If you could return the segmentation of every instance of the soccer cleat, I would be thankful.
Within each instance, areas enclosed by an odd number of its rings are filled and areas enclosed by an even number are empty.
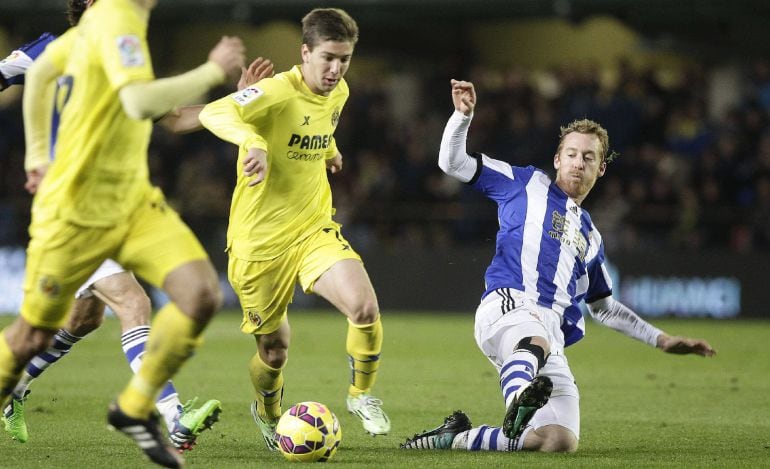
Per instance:
[[[24,417],[24,404],[30,392],[28,389],[24,394],[24,396],[20,398],[13,394],[9,403],[3,411],[2,415],[5,431],[10,435],[12,439],[19,441],[21,443],[25,443],[28,439],[28,432],[26,423]]]
[[[197,397],[185,403],[179,416],[176,420],[173,429],[169,435],[169,439],[174,447],[180,451],[191,450],[196,443],[197,436],[202,432],[212,427],[214,423],[218,421],[222,409],[220,401],[216,400],[212,400],[206,401],[200,408],[194,408],[197,401]]]
[[[400,449],[448,449],[452,448],[453,441],[458,434],[470,430],[472,427],[470,420],[464,412],[458,410],[449,416],[445,418],[443,424],[433,429],[413,436],[400,445]]]
[[[390,430],[391,426],[389,418],[381,408],[383,401],[366,394],[361,394],[356,397],[348,395],[347,400],[347,408],[349,412],[357,416],[361,419],[364,429],[373,436],[382,435],[386,435]]]
[[[133,439],[136,444],[153,463],[170,468],[182,468],[184,462],[174,449],[168,445],[160,429],[158,416],[154,413],[146,420],[133,418],[127,415],[118,407],[117,403],[113,402],[108,408],[108,429],[119,431]]]
[[[274,451],[278,450],[278,445],[276,441],[276,434],[277,420],[270,422],[264,421],[259,415],[257,411],[257,404],[255,400],[251,405],[251,414],[264,439],[266,445],[269,451]]]
[[[536,411],[542,407],[547,403],[553,388],[552,381],[547,376],[536,376],[531,382],[521,387],[517,392],[512,402],[507,409],[502,426],[503,434],[510,439],[514,440],[518,439],[524,429]]]

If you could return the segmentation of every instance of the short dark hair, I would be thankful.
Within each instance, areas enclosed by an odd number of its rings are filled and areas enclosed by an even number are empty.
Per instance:
[[[67,10],[66,12],[67,18],[71,26],[77,25],[81,17],[87,8],[88,6],[88,0],[67,0]]]
[[[311,50],[319,43],[325,41],[350,42],[354,44],[357,42],[359,35],[358,27],[354,19],[347,13],[343,10],[335,8],[316,8],[309,12],[302,20],[302,40]]]

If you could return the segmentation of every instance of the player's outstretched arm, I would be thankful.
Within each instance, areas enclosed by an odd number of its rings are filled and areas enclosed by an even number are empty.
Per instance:
[[[44,52],[34,62],[27,71],[25,78],[26,82],[23,97],[23,117],[25,133],[25,170],[29,173],[48,166],[49,161],[49,146],[51,137],[50,133],[53,108],[56,78],[61,75],[62,71],[55,61],[48,60],[48,53]],[[32,182],[31,192],[35,191],[39,180]],[[42,180],[43,171],[39,176]]]
[[[656,347],[665,352],[675,354],[696,354],[706,357],[710,357],[716,355],[716,350],[706,341],[702,339],[696,339],[678,336],[670,336],[664,333],[658,336]]]
[[[191,97],[199,97],[213,87],[223,83],[228,75],[234,75],[240,72],[244,64],[244,46],[241,40],[235,37],[223,37],[210,53],[206,63],[188,72],[172,77],[145,82],[128,83],[120,91],[120,99],[125,112],[131,117],[137,119],[157,118],[166,114],[175,107],[183,103]]]
[[[171,132],[181,134],[201,130],[203,127],[199,119],[199,114],[205,105],[188,105],[174,108],[159,120],[158,124],[162,126]],[[241,76],[238,82],[238,90],[242,90],[250,84],[255,83],[264,78],[272,76],[274,68],[273,63],[268,59],[259,57],[252,62],[248,68],[242,66]]]
[[[478,163],[475,158],[470,157],[467,153],[466,146],[467,135],[476,101],[476,94],[472,83],[452,79],[451,84],[451,93],[455,111],[446,124],[442,137],[439,151],[438,166],[447,174],[463,182],[469,182],[476,173]]]
[[[656,347],[668,353],[681,354],[696,354],[704,356],[712,356],[716,354],[715,350],[704,340],[669,335],[644,320],[631,309],[611,296],[609,296],[587,304],[588,310],[592,317],[602,324],[626,335]]]

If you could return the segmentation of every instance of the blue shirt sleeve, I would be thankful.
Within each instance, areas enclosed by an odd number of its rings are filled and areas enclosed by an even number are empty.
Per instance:
[[[32,63],[57,36],[50,33],[44,33],[35,40],[28,43],[15,50],[7,57],[0,62],[0,91],[12,85],[20,85],[24,83],[24,76],[27,70]]]

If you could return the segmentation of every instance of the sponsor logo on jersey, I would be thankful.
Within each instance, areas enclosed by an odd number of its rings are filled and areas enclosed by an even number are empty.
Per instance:
[[[239,105],[244,106],[249,103],[260,97],[260,96],[264,95],[264,91],[259,88],[255,86],[251,86],[232,94],[231,96]]]
[[[549,236],[554,239],[558,240],[563,244],[574,248],[577,252],[579,258],[584,261],[587,251],[588,241],[583,235],[580,230],[580,226],[573,226],[567,216],[560,213],[555,209],[552,213],[552,229],[548,231]]]
[[[324,135],[306,135],[292,134],[288,143],[289,147],[299,146],[299,149],[327,149],[331,143],[333,135],[332,134]]]
[[[122,65],[126,67],[133,67],[145,65],[145,60],[141,45],[141,41],[137,35],[123,35],[116,38],[117,45]]]

